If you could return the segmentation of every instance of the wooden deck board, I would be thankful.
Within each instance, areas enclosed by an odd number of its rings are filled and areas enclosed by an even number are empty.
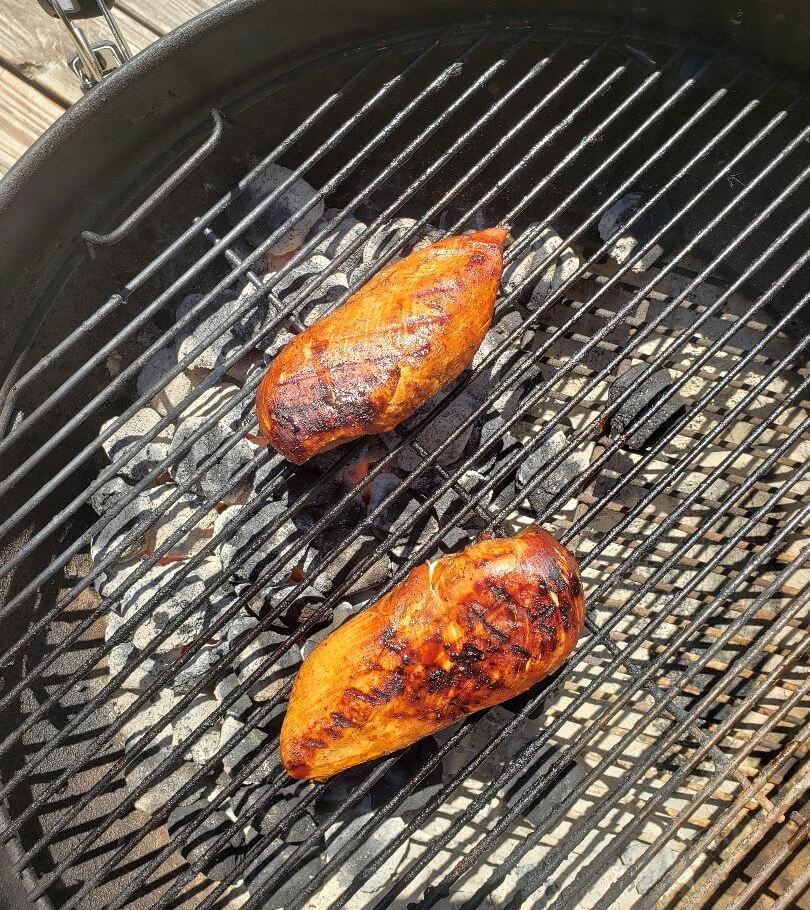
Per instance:
[[[73,46],[61,23],[46,16],[32,0],[2,0],[3,13],[0,17],[0,177],[66,108],[81,96],[78,82],[65,64],[66,57],[73,52]],[[217,0],[125,0],[115,5],[115,17],[132,51],[138,52],[162,35],[215,4]],[[80,24],[90,41],[109,36],[104,20],[86,20]]]
[[[124,12],[156,29],[161,33],[167,32],[204,11],[216,5],[215,0],[119,0],[115,8],[118,11]]]
[[[65,108],[39,91],[7,69],[0,66],[0,173],[5,173],[20,156],[62,112]]]

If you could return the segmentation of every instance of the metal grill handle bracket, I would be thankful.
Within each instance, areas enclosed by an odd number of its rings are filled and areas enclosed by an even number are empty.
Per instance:
[[[100,234],[90,231],[84,231],[81,236],[90,250],[94,246],[110,246],[118,243],[126,237],[151,211],[171,194],[201,162],[207,158],[220,142],[222,136],[224,121],[222,114],[216,109],[211,109],[211,115],[213,126],[210,136],[185,162],[175,169],[159,187],[112,231],[105,234]]]
[[[76,49],[76,53],[68,58],[67,64],[77,77],[84,93],[95,86],[107,75],[132,57],[131,51],[111,12],[112,0],[38,0],[40,6],[52,17],[61,19]],[[90,43],[81,29],[73,23],[74,19],[93,18],[103,16],[111,32],[111,39]]]

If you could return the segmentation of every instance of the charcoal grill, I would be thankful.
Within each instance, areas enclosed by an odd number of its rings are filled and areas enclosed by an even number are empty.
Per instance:
[[[727,18],[722,42],[632,20],[504,15],[463,25],[369,14],[368,31],[303,53],[290,10],[278,4],[279,55],[273,67],[257,56],[226,89],[201,65],[141,119],[126,105],[130,72],[146,98],[158,54],[188,62],[189,47],[218,28],[230,78],[238,42],[272,22],[266,3],[227,6],[126,65],[84,99],[72,123],[44,141],[4,184],[9,288],[2,411],[3,669],[1,767],[4,841],[29,900],[41,907],[598,907],[804,906],[808,884],[808,546],[808,345],[810,124],[801,67],[802,12],[775,18],[789,72],[748,53],[756,41],[748,13]],[[179,451],[160,459],[100,518],[87,505],[93,494],[254,349],[303,324],[308,301],[374,234],[399,216],[411,221],[370,264],[377,270],[422,237],[506,221],[512,230],[506,265],[514,265],[550,226],[563,238],[500,294],[496,319],[504,329],[445,400],[430,403],[351,486],[344,479],[367,451],[359,441],[306,474],[261,448],[103,598],[93,582],[145,529],[133,528],[92,562],[88,546],[140,493],[164,479]],[[377,596],[425,559],[484,530],[507,534],[526,519],[531,514],[579,554],[589,610],[586,631],[568,665],[525,696],[454,726],[428,750],[418,745],[328,784],[307,782],[274,813],[287,782],[278,762],[276,728],[290,683],[250,709],[240,729],[147,813],[135,807],[292,650],[323,628],[359,579],[393,553],[398,557]],[[139,370],[184,327],[170,315],[184,293],[201,292],[200,307],[229,287],[243,287],[242,312],[267,304],[268,316],[112,465],[100,451],[106,439],[230,327],[223,322],[149,389],[135,388]],[[256,173],[276,160],[307,180],[332,212],[266,280],[264,252],[306,216],[306,204],[257,244],[245,238],[274,194],[231,225],[225,210]],[[110,653],[269,501],[285,496],[283,509],[133,657],[111,671]],[[222,613],[140,686],[124,690],[136,669],[257,550],[292,522],[296,528]],[[116,604],[212,509],[251,482],[257,489],[131,618],[104,636]],[[123,783],[160,733],[225,676],[261,633],[273,628],[278,641],[137,784]],[[256,620],[233,648],[132,735],[131,723],[236,614],[247,609]],[[143,150],[143,178],[87,150],[104,104],[112,110],[105,126],[166,131]],[[282,281],[340,220],[354,212],[365,227],[323,269],[283,296]],[[162,505],[166,510],[256,427],[249,405],[261,372],[242,380],[240,422]],[[475,388],[477,405],[438,445],[424,447],[422,431]],[[384,495],[358,506],[369,483],[390,472],[408,444],[418,457]],[[532,305],[528,293],[569,249],[578,263]],[[211,410],[180,446],[183,455],[237,405],[231,400]],[[222,778],[223,759],[255,730],[261,747]],[[234,811],[233,797],[251,774],[269,767],[264,788]],[[231,817],[184,863],[188,846],[225,805]],[[251,819],[258,829],[212,877],[211,866]],[[313,561],[304,558],[310,543],[337,522],[342,537]],[[597,226],[631,192],[637,204],[604,238]],[[203,782],[210,784],[206,806],[166,828]],[[101,192],[81,198],[54,184],[69,162],[79,191],[94,182]],[[325,589],[278,634],[279,623],[326,576]],[[39,200],[54,220],[46,237],[38,211],[22,217],[18,206]],[[574,455],[576,468],[541,501],[535,497]],[[439,461],[473,427],[459,460]],[[773,58],[775,32],[766,28],[758,50]],[[336,306],[364,280],[359,272],[329,305]],[[398,517],[381,532],[380,516],[398,503]],[[351,549],[364,533],[376,537],[373,549]],[[630,235],[636,244],[617,258],[616,241]],[[312,822],[300,838],[287,836],[303,819]],[[112,128],[111,147],[130,141]]]

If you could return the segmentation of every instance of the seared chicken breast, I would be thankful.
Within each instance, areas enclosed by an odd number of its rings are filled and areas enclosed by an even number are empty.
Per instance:
[[[463,551],[420,566],[381,599],[330,634],[304,661],[294,682],[281,733],[281,758],[288,773],[295,778],[324,778],[359,763],[393,752],[470,714],[520,694],[559,667],[571,653],[584,624],[584,597],[577,564],[572,554],[546,531],[533,525],[512,538],[492,538],[472,544]]]
[[[445,239],[417,251],[381,270],[343,304],[292,339],[271,362],[257,392],[257,414],[262,434],[286,458],[300,465],[315,455],[359,437],[391,430],[467,367],[490,326],[502,267],[507,228],[493,228]]]

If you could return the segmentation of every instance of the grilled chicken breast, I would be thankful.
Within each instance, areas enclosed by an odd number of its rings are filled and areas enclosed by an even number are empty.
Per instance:
[[[513,538],[487,539],[469,546],[463,551],[420,566],[384,597],[329,635],[304,661],[294,683],[281,734],[281,758],[288,773],[295,778],[324,778],[359,763],[395,751],[478,710],[520,694],[560,666],[572,651],[584,623],[584,596],[576,562],[571,553],[544,530],[532,525]]]
[[[300,465],[317,454],[364,435],[390,431],[467,367],[490,326],[502,267],[502,253],[508,229],[492,228],[469,234],[445,238],[384,268],[338,308],[292,339],[270,364],[257,392],[257,414],[262,433],[283,456]]]

